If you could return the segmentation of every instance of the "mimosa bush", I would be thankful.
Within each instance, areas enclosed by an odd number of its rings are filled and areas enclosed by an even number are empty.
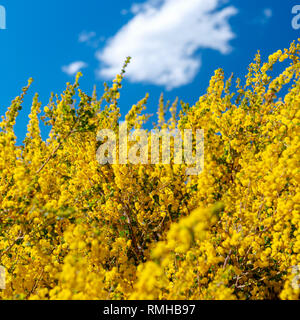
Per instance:
[[[15,121],[31,82],[23,90],[22,94],[13,100],[0,124],[0,264],[6,268],[6,290],[0,290],[0,299],[279,299],[298,299],[300,292],[299,276],[295,272],[300,264],[300,129],[300,79],[299,42],[293,42],[289,49],[280,50],[270,56],[267,62],[262,63],[259,52],[249,68],[245,85],[237,78],[235,90],[231,88],[233,77],[226,81],[222,70],[215,71],[206,93],[192,106],[182,102],[177,113],[178,101],[170,105],[161,97],[158,110],[158,122],[153,128],[168,129],[204,129],[205,154],[204,169],[198,176],[186,176],[187,164],[110,164],[100,165],[96,158],[98,130],[107,128],[118,132],[121,114],[118,105],[125,69],[115,78],[112,88],[105,85],[102,97],[98,98],[96,92],[90,97],[79,88],[79,73],[74,84],[67,84],[66,90],[59,96],[52,95],[49,103],[43,110],[37,94],[33,99],[26,138],[21,146],[17,145],[14,130]],[[127,113],[128,130],[141,128],[148,119],[143,113],[148,99],[148,94]],[[40,121],[51,128],[47,141],[41,138]],[[284,72],[274,76],[273,67],[280,64]]]

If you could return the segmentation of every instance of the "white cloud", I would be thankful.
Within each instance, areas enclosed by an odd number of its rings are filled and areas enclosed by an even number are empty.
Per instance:
[[[94,31],[88,32],[84,31],[79,34],[78,41],[82,43],[88,42],[93,38],[97,35],[96,34]]]
[[[151,10],[154,6],[154,8],[159,6],[160,5],[165,1],[163,0],[148,0],[148,1],[141,3],[133,3],[130,10],[132,14],[137,14],[144,11],[149,10]]]
[[[193,80],[201,65],[201,60],[197,53],[199,49],[204,48],[214,49],[224,54],[230,52],[229,41],[235,37],[228,22],[229,18],[237,13],[237,9],[231,5],[221,9],[219,7],[225,0],[149,0],[141,4],[135,4],[131,7],[131,11],[134,15],[131,20],[118,31],[112,38],[108,40],[105,47],[97,52],[96,56],[100,63],[100,67],[97,72],[102,78],[110,79],[120,72],[123,63],[127,56],[132,56],[132,61],[127,70],[127,78],[133,82],[145,82],[165,86],[168,90],[187,84]]]
[[[83,43],[93,48],[97,48],[99,45],[99,43],[104,41],[105,39],[103,36],[99,37],[97,36],[96,32],[92,31],[88,32],[84,31],[80,33],[78,37],[78,41],[81,43]]]
[[[85,62],[81,61],[76,61],[68,65],[62,67],[62,71],[65,73],[69,75],[74,75],[82,69],[87,67],[88,66]]]

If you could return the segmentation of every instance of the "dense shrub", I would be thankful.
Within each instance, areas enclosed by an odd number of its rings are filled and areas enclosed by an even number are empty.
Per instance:
[[[43,111],[37,95],[33,99],[27,135],[22,146],[17,145],[14,130],[15,121],[30,83],[12,103],[0,124],[0,262],[7,270],[6,289],[0,292],[1,299],[278,299],[298,299],[300,293],[297,272],[300,262],[300,154],[300,80],[299,43],[292,43],[289,49],[276,52],[263,64],[259,53],[249,68],[244,87],[237,78],[236,89],[232,89],[232,78],[225,82],[222,69],[216,71],[205,94],[192,106],[181,102],[179,114],[176,110],[177,101],[170,105],[160,97],[157,128],[205,129],[205,170],[198,176],[186,176],[186,165],[131,165],[100,165],[96,159],[96,151],[99,146],[96,137],[99,129],[108,128],[118,132],[120,114],[118,103],[124,71],[116,78],[111,88],[106,85],[103,96],[99,99],[94,92],[92,98],[80,90],[78,77],[73,85],[69,84],[61,96],[52,96],[48,105]],[[140,128],[149,117],[142,114],[147,101],[147,96],[131,108],[126,118],[130,128]],[[40,120],[52,128],[46,142],[41,139]],[[285,67],[283,73],[274,76],[273,66],[278,64]],[[170,119],[164,120],[169,113]]]

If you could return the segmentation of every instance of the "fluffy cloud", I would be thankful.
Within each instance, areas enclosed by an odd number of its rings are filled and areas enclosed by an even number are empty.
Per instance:
[[[62,67],[62,71],[67,74],[70,75],[74,75],[82,69],[87,67],[88,66],[85,62],[81,61],[76,61],[68,65]]]
[[[190,83],[198,72],[201,65],[201,59],[197,53],[199,49],[204,48],[214,49],[224,54],[230,52],[229,41],[235,37],[228,22],[229,18],[237,13],[237,9],[232,6],[220,8],[224,0],[149,0],[140,4],[134,4],[131,9],[132,19],[125,25],[108,41],[103,49],[97,52],[96,56],[100,62],[100,67],[97,72],[100,77],[110,79],[120,72],[122,64],[127,56],[132,56],[132,61],[127,70],[127,78],[133,82],[145,82],[164,86],[169,90]]]

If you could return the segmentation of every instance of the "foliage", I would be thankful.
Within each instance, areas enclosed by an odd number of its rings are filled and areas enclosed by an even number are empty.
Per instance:
[[[52,96],[43,116],[37,94],[33,100],[26,138],[22,146],[17,146],[14,130],[15,121],[31,81],[19,97],[13,100],[0,125],[0,264],[7,269],[7,287],[0,292],[0,299],[295,299],[299,298],[299,286],[295,285],[293,267],[300,265],[300,180],[299,163],[300,137],[299,126],[300,114],[299,43],[293,42],[289,49],[275,53],[263,64],[259,52],[249,68],[245,86],[238,78],[235,90],[231,90],[232,77],[226,82],[222,70],[216,71],[205,94],[192,106],[181,102],[181,112],[176,111],[177,101],[167,107],[162,96],[159,103],[157,128],[205,129],[205,169],[199,176],[188,177],[185,173],[186,165],[108,165],[100,165],[96,160],[97,141],[96,136],[99,129],[108,128],[118,131],[120,115],[118,104],[125,70],[117,76],[111,88],[106,85],[103,96],[99,99],[95,93],[90,97],[79,89],[79,74],[73,85],[68,83],[62,96]],[[149,117],[143,115],[148,95],[131,108],[126,118],[131,129],[141,127]],[[40,120],[52,128],[46,142],[41,139]],[[274,76],[273,67],[281,63],[286,67],[280,75]],[[169,110],[172,117],[165,121]],[[287,84],[288,92],[282,91]]]

